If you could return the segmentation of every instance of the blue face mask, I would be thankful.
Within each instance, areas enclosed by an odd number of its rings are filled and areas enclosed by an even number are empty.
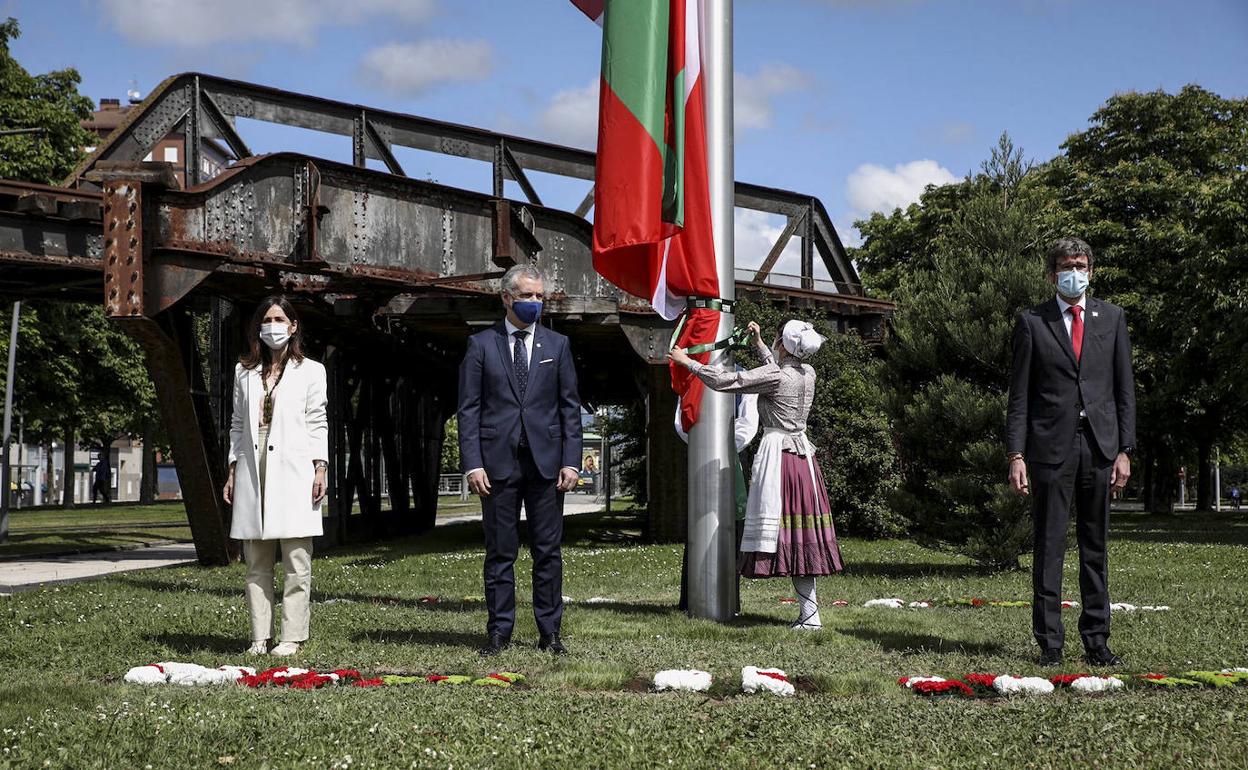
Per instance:
[[[1057,285],[1058,291],[1064,298],[1076,299],[1082,296],[1086,291],[1089,281],[1087,272],[1072,269],[1060,272],[1057,277]]]
[[[523,301],[517,300],[513,301],[512,308],[517,318],[522,322],[526,324],[531,324],[536,322],[540,317],[543,305],[542,301]]]

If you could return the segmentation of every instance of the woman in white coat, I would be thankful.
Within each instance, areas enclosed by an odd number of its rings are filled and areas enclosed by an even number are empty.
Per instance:
[[[223,492],[225,503],[233,505],[231,537],[242,541],[247,570],[246,596],[251,618],[252,642],[248,654],[268,654],[273,627],[274,567],[279,547],[284,570],[281,640],[270,652],[276,656],[295,655],[309,636],[312,538],[323,533],[321,506],[326,493],[327,446],[326,379],[324,366],[303,355],[301,326],[293,307],[282,297],[269,297],[261,302],[248,327],[249,349],[235,369],[229,474]]]

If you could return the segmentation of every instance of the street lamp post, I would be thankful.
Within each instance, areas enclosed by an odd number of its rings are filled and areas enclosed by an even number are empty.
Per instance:
[[[3,456],[0,460],[0,542],[7,540],[9,529],[10,479],[10,467],[9,454],[11,435],[11,419],[19,319],[21,302],[14,302],[12,314],[11,330],[8,353],[2,438]]]

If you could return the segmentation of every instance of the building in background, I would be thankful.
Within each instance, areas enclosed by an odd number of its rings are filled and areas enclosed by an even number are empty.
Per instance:
[[[49,448],[35,444],[23,444],[16,440],[10,445],[11,481],[11,503],[14,508],[37,506],[60,506],[62,499],[62,491],[67,478],[64,466],[64,452],[60,442],[53,442]],[[113,442],[109,448],[111,476],[109,487],[111,501],[115,503],[132,503],[140,501],[142,479],[143,447],[141,439],[121,438]],[[74,453],[73,466],[68,476],[76,505],[91,505],[92,472],[99,458],[99,449],[77,446]],[[175,466],[171,463],[162,462],[158,451],[156,470],[156,500],[181,499]]]
[[[127,113],[140,101],[136,92],[131,92],[130,104],[122,104],[119,98],[102,98],[99,102],[99,108],[93,112],[90,119],[82,121],[81,125],[97,137],[97,145],[125,121]],[[183,127],[180,123],[155,146],[153,150],[142,160],[171,163],[181,186],[186,187],[185,170],[185,135]],[[203,137],[200,161],[201,180],[206,181],[216,176],[236,160],[227,148],[211,138]],[[84,148],[87,152],[94,151],[95,145]]]

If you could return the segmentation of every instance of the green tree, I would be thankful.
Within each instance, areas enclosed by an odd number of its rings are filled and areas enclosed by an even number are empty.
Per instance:
[[[1031,530],[1028,502],[1014,495],[1004,483],[1003,437],[1013,322],[1018,311],[1040,301],[1052,291],[1044,279],[1044,253],[1060,215],[1051,194],[1005,134],[978,173],[949,189],[929,190],[914,207],[860,224],[877,255],[916,247],[909,233],[923,233],[922,257],[904,263],[894,295],[899,303],[887,349],[889,407],[898,439],[904,481],[896,503],[922,539],[952,547],[990,568],[1014,568],[1029,545]],[[901,243],[889,242],[901,232]]]
[[[52,184],[66,177],[83,155],[83,148],[93,143],[93,134],[81,127],[81,121],[91,117],[92,101],[76,92],[81,79],[76,69],[69,68],[32,76],[10,55],[9,42],[21,35],[17,19],[10,18],[0,25],[0,131],[38,129],[32,133],[0,134],[0,178],[15,179]]]
[[[462,473],[458,437],[457,416],[452,416],[445,424],[444,440],[442,446],[440,467],[443,474]]]
[[[139,346],[106,317],[100,305],[38,301],[23,304],[20,322],[15,384],[15,406],[24,414],[26,440],[42,444],[78,436],[84,445],[107,446],[120,437],[142,435],[146,421],[156,411],[155,395]],[[8,334],[0,340],[0,360],[7,360]],[[0,398],[5,383],[0,379]]]
[[[930,271],[934,268],[937,253],[948,245],[944,243],[954,218],[974,188],[964,184],[938,186],[929,185],[923,195],[922,203],[911,204],[905,211],[897,209],[891,214],[874,213],[866,220],[855,223],[864,239],[861,246],[851,250],[851,257],[859,267],[864,285],[869,295],[884,298],[894,298],[905,276],[918,272]]]
[[[856,334],[839,334],[825,316],[805,312],[795,317],[811,322],[829,341],[809,361],[816,370],[816,393],[808,423],[808,435],[817,448],[817,458],[827,486],[833,517],[839,532],[867,537],[894,536],[904,531],[905,522],[893,512],[887,501],[896,483],[896,457],[881,387],[883,376],[881,363]],[[736,322],[742,326],[754,320],[762,327],[764,339],[770,340],[784,323],[795,316],[769,305],[742,300],[736,304]],[[747,368],[759,364],[751,352],[737,352],[737,361]]]
[[[78,435],[87,445],[106,446],[119,437],[140,434],[155,412],[155,397],[139,347],[105,317],[101,305],[36,301],[23,304],[19,334],[15,402],[25,418],[26,439],[41,443],[62,440],[70,452]],[[84,147],[93,142],[93,135],[81,127],[81,121],[91,116],[92,102],[78,93],[79,73],[69,68],[40,75],[30,75],[11,55],[9,43],[20,34],[18,22],[11,18],[0,25],[0,131],[39,129],[36,133],[0,134],[0,177],[53,184],[66,176],[82,156]],[[0,341],[0,360],[7,360],[8,333]]]
[[[603,435],[609,437],[612,478],[617,487],[612,490],[613,495],[631,495],[637,507],[645,507],[648,503],[648,473],[655,470],[648,467],[647,450],[647,412],[645,398],[640,398],[626,404],[608,406],[599,422],[599,432]]]
[[[1178,466],[1196,456],[1200,508],[1210,505],[1213,448],[1248,427],[1248,379],[1242,375],[1248,339],[1248,99],[1226,99],[1192,84],[1173,95],[1161,91],[1116,95],[1092,116],[1090,128],[1067,139],[1064,154],[1046,172],[1075,224],[1075,231],[1096,250],[1095,288],[1126,308],[1135,350],[1138,404],[1138,436],[1144,468],[1146,504],[1152,510],[1168,510],[1175,492]]]

